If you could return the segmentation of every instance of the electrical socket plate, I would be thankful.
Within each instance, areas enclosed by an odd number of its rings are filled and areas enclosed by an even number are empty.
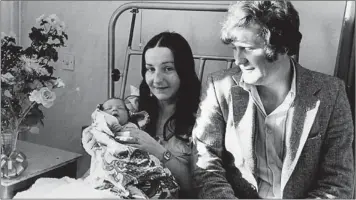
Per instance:
[[[61,69],[65,70],[74,71],[75,61],[75,59],[74,55],[68,53],[64,53],[59,57],[58,64],[59,64]]]

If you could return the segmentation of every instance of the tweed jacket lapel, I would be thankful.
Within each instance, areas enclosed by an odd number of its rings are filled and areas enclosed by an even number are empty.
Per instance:
[[[233,114],[234,128],[236,131],[237,136],[242,154],[243,162],[243,168],[239,169],[243,172],[247,170],[244,174],[245,178],[248,179],[257,189],[257,183],[255,177],[252,175],[254,174],[256,165],[255,164],[254,147],[255,125],[255,118],[256,108],[251,98],[249,98],[249,93],[242,88],[238,84],[241,77],[241,72],[232,76],[233,79],[236,83],[236,85],[232,86],[231,91]]]
[[[320,86],[314,84],[312,75],[306,72],[306,70],[296,63],[296,80],[297,84],[296,89],[296,95],[294,105],[291,109],[293,114],[292,124],[292,128],[290,132],[288,131],[286,132],[285,141],[286,148],[285,156],[282,169],[281,180],[281,184],[282,194],[284,188],[288,181],[296,165],[308,136],[314,122],[321,101],[317,99],[316,94],[320,90]]]

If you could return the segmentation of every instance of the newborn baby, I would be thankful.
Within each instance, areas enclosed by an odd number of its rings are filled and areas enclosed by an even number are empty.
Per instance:
[[[121,132],[125,131],[125,129],[130,128],[140,128],[135,124],[129,121],[129,116],[130,112],[127,108],[124,101],[118,98],[111,98],[104,102],[103,104],[99,105],[99,110],[100,110],[109,115],[104,115],[106,122],[107,123],[109,128],[112,132],[114,138],[120,136],[125,136],[125,133],[118,134]]]
[[[111,98],[106,101],[95,110],[92,114],[92,124],[87,128],[83,130],[83,135],[82,142],[85,149],[91,157],[90,175],[85,180],[91,184],[95,189],[106,190],[116,194],[120,198],[173,198],[178,191],[178,185],[168,169],[163,167],[158,159],[146,152],[136,148],[120,143],[120,140],[115,139],[125,136],[125,131],[129,128],[139,128],[146,124],[148,120],[148,115],[146,112],[134,113],[128,110],[123,100],[116,98]],[[132,116],[141,120],[135,123],[131,122]]]

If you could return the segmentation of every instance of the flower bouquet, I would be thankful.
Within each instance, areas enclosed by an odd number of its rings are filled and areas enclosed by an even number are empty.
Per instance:
[[[1,33],[1,141],[1,178],[12,178],[18,176],[26,169],[27,165],[26,158],[24,154],[16,150],[16,143],[18,138],[18,134],[22,132],[39,132],[38,125],[43,123],[44,116],[41,107],[48,108],[52,106],[56,97],[53,89],[64,87],[64,83],[59,77],[55,77],[53,63],[58,60],[58,54],[57,49],[65,46],[65,41],[69,38],[64,31],[65,25],[56,15],[53,14],[47,17],[43,15],[36,19],[36,26],[32,27],[29,37],[32,41],[30,47],[24,48],[16,44],[15,36]]]

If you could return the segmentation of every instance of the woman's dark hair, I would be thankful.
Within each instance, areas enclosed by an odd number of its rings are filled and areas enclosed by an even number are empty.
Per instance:
[[[231,31],[236,27],[248,27],[251,23],[258,24],[261,28],[260,36],[264,39],[266,44],[265,49],[268,61],[273,61],[277,59],[277,53],[292,55],[296,55],[299,50],[299,45],[301,41],[302,35],[299,31],[300,22],[298,13],[290,1],[282,0],[278,0],[276,1],[240,1],[230,7],[228,13],[221,30],[221,38],[224,43],[228,44],[234,41]]]
[[[186,39],[179,34],[174,32],[163,32],[154,36],[146,45],[143,50],[141,73],[143,80],[140,85],[139,110],[144,110],[148,112],[150,116],[150,122],[145,130],[153,136],[155,136],[156,130],[156,126],[158,115],[158,101],[155,96],[150,96],[151,93],[145,79],[146,69],[146,64],[145,55],[147,50],[156,47],[165,47],[171,50],[174,58],[174,63],[180,82],[180,87],[177,92],[177,99],[175,112],[171,118],[165,123],[164,130],[164,134],[166,134],[166,128],[174,128],[173,133],[180,138],[179,135],[191,134],[191,130],[195,123],[196,114],[198,107],[201,88],[201,84],[195,72],[195,64],[191,48]]]

